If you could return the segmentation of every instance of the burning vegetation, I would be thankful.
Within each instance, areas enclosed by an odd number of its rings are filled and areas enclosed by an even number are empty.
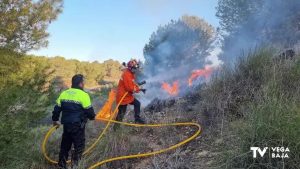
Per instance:
[[[206,80],[209,79],[209,78],[213,72],[213,68],[210,66],[209,65],[205,65],[204,69],[201,69],[193,70],[188,80],[189,87],[190,85],[191,87],[193,83],[193,79],[194,80],[200,77],[204,77]]]
[[[158,29],[151,37],[149,43],[145,45],[144,50],[145,64],[143,73],[148,83],[146,87],[148,91],[147,96],[148,102],[157,97],[163,98],[184,95],[189,89],[189,85],[196,84],[195,80],[200,77],[208,78],[212,74],[212,69],[204,65],[209,65],[206,60],[210,54],[210,50],[214,48],[212,45],[216,36],[214,28],[202,19],[195,16],[183,16],[182,18],[176,21],[172,21],[165,26]],[[156,92],[158,88],[161,88],[160,92]],[[204,67],[204,71],[198,68]],[[196,83],[199,84],[200,80]]]
[[[148,82],[144,88],[148,88],[146,96],[149,102],[142,114],[149,123],[163,123],[185,121],[193,121],[201,123],[204,129],[201,136],[181,149],[150,158],[116,161],[107,164],[106,168],[128,168],[137,169],[146,168],[150,169],[157,168],[165,169],[176,168],[220,168],[224,169],[239,168],[299,168],[300,162],[299,130],[300,126],[300,58],[299,54],[300,38],[300,0],[218,0],[216,16],[220,19],[220,34],[222,54],[218,56],[226,65],[218,76],[210,77],[218,69],[206,60],[215,51],[216,30],[201,18],[193,16],[184,16],[178,20],[172,20],[164,26],[160,26],[151,36],[149,42],[144,48],[145,64],[143,78]],[[58,94],[58,90],[39,91],[51,77],[47,70],[48,65],[55,68],[56,72],[69,76],[76,71],[87,75],[86,83],[98,85],[107,76],[120,75],[118,69],[112,69],[111,64],[88,63],[75,61],[62,62],[62,58],[55,58],[45,64],[44,58],[18,54],[12,51],[23,51],[44,46],[47,36],[41,36],[41,42],[32,43],[31,31],[28,31],[28,17],[24,17],[24,10],[16,13],[20,8],[35,7],[18,1],[2,1],[0,40],[0,44],[5,50],[0,50],[0,66],[1,116],[2,123],[0,145],[0,166],[4,168],[53,168],[41,158],[40,147],[35,144],[41,142],[47,129],[51,125],[50,112],[54,102],[53,96]],[[79,168],[85,168],[89,165],[103,159],[124,155],[149,152],[166,147],[189,134],[190,129],[168,128],[146,129],[142,128],[137,130],[125,126],[117,132],[110,132],[92,154],[82,160]],[[273,156],[253,159],[249,151],[250,146],[269,147],[283,146],[289,149],[289,158],[272,159]],[[102,128],[96,123],[87,123],[87,144],[97,137]],[[116,95],[111,91],[108,100],[99,112],[103,118],[111,117],[111,106]],[[58,155],[58,135],[51,140],[51,157]],[[99,105],[99,95],[104,96],[103,91],[92,91],[94,105]],[[8,23],[17,23],[17,28],[12,32]],[[124,119],[129,121],[133,119],[132,114],[128,113]],[[210,80],[210,84],[200,84],[204,81]],[[289,48],[278,55],[283,48]],[[250,50],[256,47],[262,50]],[[115,67],[119,67],[118,63],[113,63]],[[24,25],[17,22],[24,20]],[[66,65],[71,70],[66,72]],[[22,45],[29,49],[21,49]],[[265,45],[273,47],[265,49]],[[14,33],[21,34],[16,37]],[[47,23],[43,28],[47,28]]]
[[[165,82],[162,83],[162,89],[166,91],[169,95],[173,96],[177,96],[179,91],[179,81],[174,81],[172,85],[172,86],[169,84]]]
[[[199,69],[193,70],[191,74],[188,79],[188,86],[192,87],[191,86],[193,85],[193,81],[194,81],[202,77],[204,77],[206,81],[207,80],[209,79],[214,70],[214,68],[213,67],[209,65],[204,65],[206,66],[202,69]],[[161,86],[161,87],[165,92],[171,96],[177,96],[179,92],[179,80],[177,80],[173,82],[172,85],[166,82],[163,82]],[[182,85],[187,85],[183,83],[182,83]]]

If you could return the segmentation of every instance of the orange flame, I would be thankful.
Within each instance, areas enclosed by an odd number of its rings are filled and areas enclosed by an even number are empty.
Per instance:
[[[170,95],[174,96],[178,95],[179,90],[178,85],[179,87],[179,83],[178,81],[174,81],[172,85],[172,86],[169,84],[165,82],[164,81],[162,85],[162,89],[163,89]]]
[[[205,69],[202,69],[194,70],[189,78],[188,82],[189,86],[191,86],[194,79],[198,78],[199,77],[205,77],[205,79],[208,79],[212,73],[213,71],[213,67],[207,65],[203,68]]]
[[[108,119],[112,116],[112,106],[115,101],[116,97],[116,91],[115,89],[111,89],[110,94],[109,92],[109,96],[106,102],[102,108],[103,109],[100,109],[95,118],[97,120],[101,120],[101,118]]]

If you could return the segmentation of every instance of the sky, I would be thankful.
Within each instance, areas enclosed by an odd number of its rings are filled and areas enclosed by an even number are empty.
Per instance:
[[[215,17],[217,0],[64,0],[64,12],[59,15],[58,19],[50,24],[48,31],[50,34],[48,47],[35,51],[29,52],[32,54],[51,57],[56,56],[62,56],[69,59],[77,59],[83,61],[104,61],[109,59],[113,59],[122,62],[134,58],[143,60],[143,48],[148,41],[152,33],[156,31],[158,26],[167,24],[171,20],[177,20],[183,15],[192,15],[200,17],[204,19],[210,24],[217,28],[219,20]]]

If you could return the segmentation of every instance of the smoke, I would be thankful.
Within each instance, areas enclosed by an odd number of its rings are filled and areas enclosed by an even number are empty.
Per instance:
[[[243,5],[237,3],[239,6],[220,6],[219,2],[219,11],[227,12],[228,15],[221,15],[225,13],[218,14],[224,29],[223,49],[224,53],[222,56],[224,61],[228,64],[233,65],[238,57],[244,52],[246,53],[250,50],[263,45],[272,46],[278,49],[287,48],[292,48],[299,43],[300,31],[300,0],[267,0],[263,1],[257,0],[251,1],[243,1]],[[236,17],[236,12],[239,11],[239,17]],[[226,3],[224,0],[220,2]],[[246,5],[248,7],[244,9]]]
[[[211,65],[213,67],[218,67],[224,63],[219,59],[219,56],[223,54],[223,52],[220,42],[220,38],[216,38],[214,42],[212,44],[209,50],[208,56],[205,59],[205,61]]]
[[[215,70],[223,62],[218,59],[218,55],[221,53],[221,49],[217,46],[213,51],[209,52],[205,57],[205,61],[201,64],[196,64],[190,61],[189,64],[182,64],[177,67],[160,67],[160,73],[152,76],[147,76],[147,72],[143,74],[143,76],[139,79],[146,79],[147,84],[143,87],[147,89],[147,93],[141,97],[142,103],[146,105],[155,98],[164,99],[173,98],[171,97],[181,96],[188,92],[193,90],[195,86],[199,84],[204,82],[208,82],[209,78],[207,80],[206,76],[195,78],[195,79],[190,87],[189,81],[190,77],[195,70],[204,69],[208,66]],[[171,86],[178,82],[178,95],[171,94],[163,89],[163,84],[166,83]],[[155,62],[158,64],[161,62]],[[166,60],[162,60],[163,62]]]
[[[186,16],[177,21],[172,21],[166,25],[159,27],[157,31],[153,33],[148,44],[144,47],[144,55],[145,61],[144,68],[144,72],[141,78],[146,79],[148,83],[145,87],[148,91],[143,100],[146,104],[155,97],[163,99],[173,97],[163,90],[161,86],[163,83],[170,88],[174,82],[178,83],[178,97],[193,89],[193,87],[208,80],[207,78],[199,77],[193,81],[192,87],[189,87],[188,80],[193,72],[202,74],[204,67],[211,67],[215,70],[220,64],[233,65],[242,52],[246,53],[250,50],[263,45],[271,46],[279,48],[295,47],[299,43],[300,35],[300,0],[267,0],[263,1],[259,0],[247,1],[238,0],[238,3],[234,0],[219,0],[218,12],[217,15],[220,19],[221,30],[218,38],[215,29],[203,20],[197,17]]]
[[[189,79],[192,73],[196,70],[205,68],[208,65],[212,67],[220,64],[217,55],[219,55],[221,51],[220,47],[215,43],[216,39],[216,34],[213,27],[200,18],[188,16],[184,16],[181,20],[173,21],[165,26],[160,28],[154,33],[152,35],[149,42],[144,49],[144,54],[145,62],[143,68],[143,74],[140,79],[144,79],[148,82],[145,86],[147,93],[141,98],[143,103],[147,104],[148,103],[155,98],[165,99],[168,98],[173,97],[178,93],[176,96],[180,96],[193,89],[194,86],[207,80],[207,78],[203,77],[195,78],[192,86],[189,86]],[[167,89],[173,90],[177,89],[178,84],[178,91],[167,91]]]

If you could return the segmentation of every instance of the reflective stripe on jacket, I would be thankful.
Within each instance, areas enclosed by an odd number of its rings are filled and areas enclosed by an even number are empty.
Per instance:
[[[60,112],[62,112],[61,123],[63,124],[68,123],[81,122],[85,120],[86,118],[93,119],[95,115],[94,112],[89,95],[85,92],[83,90],[74,88],[71,88],[67,90],[62,92],[59,97],[56,101],[56,106],[54,109],[52,119],[54,121],[58,121],[59,119]]]

